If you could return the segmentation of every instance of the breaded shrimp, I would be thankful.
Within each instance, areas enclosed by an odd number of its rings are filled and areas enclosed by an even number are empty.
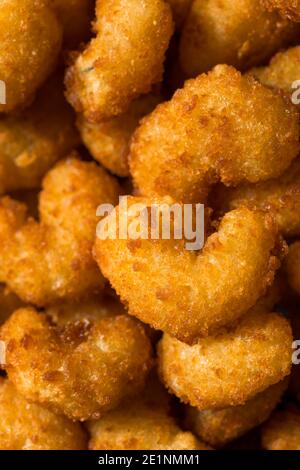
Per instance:
[[[0,12],[0,78],[6,85],[6,104],[0,103],[0,112],[7,112],[26,105],[32,100],[36,91],[54,69],[61,48],[62,36],[62,28],[54,11],[50,6],[48,0],[2,0]]]
[[[51,305],[51,306],[46,309],[46,313],[56,325],[64,326],[71,322],[84,321],[95,322],[106,317],[116,315],[123,315],[127,313],[123,305],[118,300],[107,295],[94,295],[78,302],[65,302],[61,301]]]
[[[63,26],[63,31],[64,47],[69,48],[67,49],[78,47],[81,42],[88,40],[91,34],[91,23],[93,18],[95,5],[95,0],[51,0],[54,8]]]
[[[101,269],[128,308],[129,313],[157,329],[162,330],[188,343],[194,343],[199,337],[211,334],[219,328],[237,319],[256,303],[273,281],[275,272],[279,265],[280,250],[284,249],[277,237],[277,232],[272,220],[269,216],[246,209],[241,209],[226,214],[217,232],[209,236],[202,251],[198,252],[186,250],[183,240],[174,240],[171,233],[171,240],[155,239],[123,239],[110,232],[105,240],[97,237],[94,251],[95,257]],[[130,213],[133,204],[140,203],[150,208],[152,204],[173,203],[170,199],[161,200],[130,197],[128,201],[128,210],[120,204],[104,221],[112,231],[116,219],[117,227],[134,225],[140,219],[136,213]]]
[[[92,247],[94,240],[97,221],[96,210],[100,203],[116,203],[118,197],[119,187],[115,179],[93,163],[82,162],[72,154],[69,158],[58,163],[45,177],[39,203],[40,222],[26,216],[26,206],[7,197],[3,198],[0,203],[0,280],[4,282],[25,301],[42,306],[64,298],[75,299],[90,294],[103,286],[104,280],[92,256]]]
[[[278,225],[280,232],[286,237],[292,237],[300,234],[300,160],[298,157],[286,171],[283,175],[278,178],[257,184],[248,184],[239,186],[236,188],[226,188],[220,185],[210,196],[210,204],[222,214],[228,211],[236,209],[243,206],[253,210],[262,210],[269,214],[273,214]]]
[[[22,396],[8,379],[4,379],[0,377],[0,412],[1,416],[0,425],[0,450],[84,450],[87,446],[87,438],[86,434],[79,424],[68,420],[66,417],[60,416],[38,405],[30,403]]]
[[[209,450],[208,446],[199,441],[191,432],[183,432],[176,423],[174,418],[171,416],[167,392],[161,387],[147,383],[145,392],[135,400],[129,400],[99,420],[89,424],[89,429],[92,436],[88,447],[92,450]]]
[[[283,380],[258,394],[243,405],[227,408],[220,410],[212,410],[200,411],[196,408],[189,407],[186,412],[186,417],[185,422],[186,426],[202,439],[214,447],[221,447],[233,440],[238,438],[253,428],[261,424],[267,420],[279,402],[288,385],[288,380]]]
[[[66,415],[71,419],[78,420],[97,419],[105,413],[117,406],[122,399],[135,394],[143,387],[146,376],[151,365],[151,346],[142,325],[134,319],[124,315],[104,316],[91,323],[88,319],[67,323],[64,327],[54,326],[45,315],[39,314],[32,308],[17,310],[0,329],[0,337],[5,345],[5,368],[10,379],[21,394],[31,401],[47,407],[57,413]]]
[[[171,8],[163,0],[96,0],[96,20],[94,26],[97,36],[92,40],[83,53],[78,56],[68,70],[66,75],[67,97],[77,112],[82,112],[87,120],[98,122],[126,112],[132,100],[143,94],[150,92],[152,85],[161,81],[162,77],[164,57],[173,31]]]
[[[180,60],[182,68],[187,78],[196,76],[200,73],[206,72],[216,65],[225,63],[234,66],[240,70],[244,70],[253,66],[262,64],[281,48],[287,46],[292,42],[296,43],[300,30],[297,25],[282,17],[276,12],[269,12],[261,5],[260,0],[194,0],[183,27],[180,48]]]
[[[288,167],[299,151],[299,115],[295,107],[284,98],[257,82],[254,78],[242,75],[232,67],[221,65],[214,68],[212,72],[187,82],[182,90],[176,92],[171,101],[159,105],[142,123],[133,136],[129,161],[136,188],[145,196],[170,195],[177,201],[190,202],[203,202],[212,184],[221,181],[227,186],[234,186],[247,182],[255,183],[279,176]]]
[[[271,11],[276,10],[278,10],[283,17],[289,19],[293,21],[300,22],[300,0],[262,0],[262,4],[268,9]]]
[[[80,140],[75,125],[75,117],[72,109],[65,100],[61,80],[62,76],[59,74],[52,77],[38,93],[33,105],[21,113],[0,117],[0,193],[29,188],[39,187],[42,178],[54,163],[65,156],[78,145]]]
[[[271,450],[300,450],[300,409],[295,406],[289,405],[285,410],[276,412],[264,426],[262,429],[262,445],[264,449]]]
[[[167,334],[164,335],[158,346],[159,366],[160,376],[167,388],[185,403],[196,407],[200,410],[223,409],[232,406],[243,405],[258,394],[283,379],[290,374],[292,357],[292,332],[289,322],[279,314],[254,311],[243,318],[234,326],[229,327],[217,335],[212,336],[198,340],[197,344],[190,346]]]
[[[159,96],[154,94],[150,94],[141,97],[131,103],[128,111],[119,116],[113,118],[109,120],[97,123],[92,123],[88,121],[81,115],[78,119],[77,123],[83,142],[93,157],[105,167],[113,173],[121,177],[129,176],[128,159],[130,139],[134,131],[137,127],[141,118],[152,111],[159,102]]]
[[[299,91],[300,69],[300,46],[296,46],[288,49],[275,55],[268,66],[260,67],[251,69],[248,73],[254,76],[264,85],[276,89],[285,93],[293,103],[299,105]]]

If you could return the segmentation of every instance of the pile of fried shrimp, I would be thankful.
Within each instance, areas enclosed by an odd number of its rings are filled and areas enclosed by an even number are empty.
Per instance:
[[[300,215],[300,0],[78,0],[1,0],[0,11],[0,450],[206,450],[233,449],[300,450]],[[176,222],[170,215],[170,235],[151,237],[147,217],[142,218],[133,210],[138,206],[148,209],[159,206],[203,208],[202,245],[187,249],[187,234],[175,236]],[[132,227],[138,227],[138,236],[130,236]],[[106,229],[106,236],[99,236],[99,226]]]

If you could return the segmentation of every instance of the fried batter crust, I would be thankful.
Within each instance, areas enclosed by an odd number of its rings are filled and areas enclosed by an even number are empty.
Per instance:
[[[90,43],[83,53],[78,56],[68,70],[66,75],[67,97],[77,112],[82,112],[88,120],[98,122],[126,112],[132,100],[143,94],[150,92],[152,85],[161,81],[162,77],[164,57],[173,31],[172,16],[170,6],[161,0],[97,0],[96,7],[96,20],[94,28],[97,35]]]
[[[176,423],[170,412],[168,395],[165,390],[157,385],[154,387],[147,383],[147,387],[144,393],[136,400],[131,400],[126,402],[118,408],[109,413],[103,418],[98,421],[90,423],[89,428],[92,436],[88,447],[92,450],[208,450],[208,446],[199,441],[191,432],[183,432]]]
[[[184,25],[182,32],[180,48],[180,62],[186,77],[194,77],[201,73],[206,72],[218,64],[225,64],[232,65],[241,70],[245,70],[251,67],[262,64],[281,48],[289,46],[291,42],[297,43],[299,36],[299,26],[282,17],[276,12],[270,12],[261,6],[260,0],[194,0]]]
[[[187,428],[191,430],[202,439],[214,447],[221,447],[233,440],[240,437],[253,428],[261,424],[267,420],[279,402],[288,385],[288,380],[284,380],[274,385],[252,398],[243,405],[226,408],[222,410],[212,410],[200,411],[196,408],[189,407],[186,416],[186,422]]]
[[[176,201],[191,202],[204,202],[212,184],[220,181],[227,186],[234,186],[247,182],[255,183],[279,176],[288,167],[299,151],[299,115],[295,107],[288,100],[257,82],[253,77],[243,76],[233,68],[225,65],[220,65],[207,75],[203,74],[195,79],[187,81],[184,88],[176,92],[171,101],[161,104],[148,116],[142,121],[141,125],[134,134],[129,158],[130,166],[136,188],[145,196],[161,195],[171,195]]]
[[[53,326],[46,316],[38,313],[33,309],[27,308],[16,311],[1,328],[0,337],[6,346],[5,367],[9,377],[20,393],[30,400],[46,407],[57,413],[65,415],[72,419],[79,420],[95,419],[117,406],[122,399],[135,394],[144,386],[145,379],[151,364],[151,346],[142,325],[134,319],[124,315],[114,315],[101,318],[93,323],[87,319],[69,323],[63,327]]]
[[[65,100],[60,73],[51,77],[38,93],[33,105],[21,113],[5,116],[0,119],[0,194],[22,189],[35,188],[39,187],[42,178],[54,163],[65,156],[72,150],[78,146],[80,141],[75,125],[75,117],[72,109]]]
[[[49,0],[2,0],[0,14],[0,79],[6,84],[6,104],[0,104],[0,112],[8,112],[28,104],[32,99],[37,90],[54,69],[61,48],[62,36],[62,28],[54,11],[49,4]]]
[[[292,332],[289,322],[279,314],[254,311],[242,319],[237,325],[226,329],[220,334],[199,340],[197,344],[190,346],[165,333],[158,347],[160,377],[168,388],[172,392],[184,402],[203,410],[217,409],[218,410],[233,406],[243,405],[258,394],[290,374],[292,355]]]
[[[0,279],[4,282],[26,302],[44,306],[63,298],[77,299],[100,289],[104,285],[104,280],[92,256],[92,250],[97,222],[96,209],[100,203],[117,203],[119,187],[115,179],[93,163],[82,162],[73,156],[58,163],[45,177],[39,203],[40,222],[26,216],[26,206],[7,197],[3,198],[0,203],[0,250],[1,256]]]
[[[248,311],[265,292],[268,286],[272,284],[275,272],[280,263],[278,258],[285,247],[278,241],[276,227],[269,216],[242,208],[225,215],[217,232],[208,237],[203,250],[199,252],[186,250],[183,240],[123,239],[114,237],[113,233],[109,234],[106,241],[97,237],[94,250],[94,255],[101,269],[128,308],[129,313],[157,329],[162,330],[188,343],[194,343],[199,337],[211,334],[221,327],[235,320]],[[119,205],[105,220],[112,231],[115,219],[120,224],[130,226],[139,217],[135,214],[129,215],[132,204],[141,203],[149,207],[155,203],[173,203],[170,199],[162,200],[130,197],[128,201],[128,212]]]
[[[300,450],[300,409],[295,406],[288,406],[285,410],[276,412],[271,418],[270,421],[265,424],[262,430],[262,445],[264,449],[271,450]]]
[[[87,446],[87,437],[79,423],[75,423],[62,416],[57,415],[50,411],[38,405],[30,403],[21,395],[10,381],[6,379],[0,378],[0,411],[1,415],[0,426],[0,450],[84,450]]]
[[[300,22],[300,0],[262,0],[262,4],[271,11],[276,10],[278,10],[282,16],[296,22]]]

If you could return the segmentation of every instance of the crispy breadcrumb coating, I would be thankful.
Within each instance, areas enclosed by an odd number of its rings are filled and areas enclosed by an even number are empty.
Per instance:
[[[256,77],[263,85],[282,91],[292,100],[295,91],[295,100],[294,104],[299,104],[299,94],[295,89],[299,89],[300,71],[300,46],[296,46],[288,49],[275,55],[268,66],[250,69],[249,73]]]
[[[152,85],[161,81],[162,77],[164,57],[173,31],[171,8],[163,0],[96,0],[96,19],[94,28],[97,35],[69,68],[66,75],[67,97],[77,112],[82,112],[87,120],[98,122],[126,112],[132,100],[143,94],[150,92]]]
[[[150,94],[141,97],[131,103],[128,111],[121,115],[105,121],[97,123],[92,123],[87,120],[81,114],[77,121],[78,128],[83,142],[93,157],[105,167],[113,173],[121,177],[129,176],[128,157],[130,140],[133,133],[142,117],[151,112],[159,102],[159,96],[154,94]]]
[[[253,66],[262,64],[281,48],[287,46],[292,42],[297,42],[300,30],[299,26],[282,17],[276,12],[269,12],[262,7],[259,0],[194,0],[183,28],[180,47],[180,60],[182,68],[187,77],[194,77],[201,73],[206,72],[216,65],[225,63],[234,66],[240,70],[244,70]]]
[[[289,165],[299,152],[299,115],[295,107],[283,97],[257,82],[254,78],[242,75],[232,67],[221,65],[216,67],[208,74],[186,82],[185,87],[175,93],[171,101],[159,105],[142,123],[133,136],[129,161],[136,188],[144,195],[169,195],[178,201],[188,202],[204,200],[212,184],[221,181],[227,186],[234,186],[247,182],[255,183],[279,176]]]
[[[55,10],[63,26],[64,46],[69,49],[77,47],[80,43],[89,39],[91,34],[91,24],[94,14],[95,4],[95,0],[51,0]]]
[[[0,79],[6,84],[6,104],[0,104],[0,112],[7,112],[28,104],[32,99],[37,90],[54,69],[61,48],[62,34],[62,28],[54,11],[50,6],[48,0],[2,0],[0,12]]]
[[[269,216],[246,209],[239,209],[225,215],[217,232],[208,237],[203,250],[199,252],[186,250],[183,240],[127,239],[115,238],[113,234],[105,239],[96,238],[94,253],[101,270],[110,282],[128,308],[129,313],[157,329],[165,331],[183,341],[193,343],[199,337],[211,334],[219,328],[235,320],[248,311],[265,292],[267,287],[272,284],[275,272],[279,265],[278,256],[282,247],[277,237],[277,230]],[[115,217],[117,226],[127,224],[128,228],[138,218],[138,214],[132,214],[120,205],[106,219],[107,225],[113,228]],[[153,204],[171,203],[174,201],[137,198],[132,197],[127,200],[129,209],[133,204],[141,203],[149,207]]]
[[[75,420],[97,419],[106,412],[116,407],[123,398],[133,395],[142,388],[151,363],[151,346],[142,325],[134,319],[124,315],[111,315],[92,322],[87,319],[66,324],[65,327],[54,326],[45,315],[39,314],[33,309],[27,308],[16,311],[1,328],[0,337],[5,344],[5,368],[10,379],[21,393],[28,399]]]
[[[91,435],[89,446],[90,450],[209,450],[208,446],[199,441],[191,432],[183,432],[176,423],[171,414],[168,399],[167,392],[161,387],[147,383],[146,391],[137,399],[128,401],[109,413],[98,421],[90,423],[89,428]]]
[[[38,93],[33,105],[19,114],[11,114],[0,118],[0,193],[29,188],[39,187],[42,178],[54,163],[65,156],[78,145],[80,140],[75,125],[75,117],[72,109],[65,100],[61,81],[62,77],[58,74],[51,78]]]
[[[2,198],[0,205],[0,278],[24,301],[42,306],[64,298],[75,299],[89,294],[103,286],[104,280],[92,256],[92,250],[97,222],[96,209],[100,203],[117,203],[119,187],[115,179],[93,163],[82,162],[73,156],[58,163],[45,177],[39,203],[40,222],[26,216],[26,206],[7,197]]]
[[[123,305],[115,298],[105,295],[96,295],[94,296],[90,296],[86,299],[82,300],[79,302],[66,302],[60,301],[52,305],[46,309],[46,313],[56,325],[64,326],[71,322],[86,321],[91,322],[95,322],[103,318],[115,315],[123,315],[127,313]]]
[[[232,406],[243,405],[258,394],[290,374],[292,355],[292,332],[289,322],[280,314],[255,311],[246,316],[237,324],[226,329],[217,335],[199,340],[197,344],[190,346],[177,340],[169,335],[164,334],[158,348],[160,376],[170,391],[186,403],[196,407],[200,410],[223,409]]]
[[[87,437],[79,423],[72,422],[65,417],[57,415],[50,411],[38,405],[30,403],[21,395],[10,381],[6,379],[0,378],[0,411],[1,415],[0,426],[0,450],[84,450],[87,446]]]
[[[221,213],[236,209],[243,206],[253,210],[262,210],[274,215],[276,222],[281,233],[286,237],[292,237],[300,234],[300,159],[298,157],[281,177],[261,183],[241,185],[236,188],[226,188],[220,185],[212,194],[210,200],[211,205]]]
[[[285,410],[276,412],[264,426],[262,430],[262,445],[264,449],[271,450],[300,450],[300,410],[298,407],[290,405]]]
[[[288,380],[283,380],[277,384],[273,385],[264,391],[258,394],[243,405],[226,408],[222,410],[212,410],[200,411],[196,408],[188,407],[186,414],[186,426],[202,439],[214,447],[221,447],[233,440],[238,438],[253,428],[261,424],[268,419],[272,412],[279,402],[288,385]]]
[[[300,0],[262,0],[262,3],[265,7],[271,11],[276,10],[278,10],[282,16],[296,22],[300,22]]]

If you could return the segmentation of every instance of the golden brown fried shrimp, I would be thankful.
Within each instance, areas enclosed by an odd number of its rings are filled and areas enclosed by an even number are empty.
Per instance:
[[[236,325],[226,329],[217,335],[199,340],[197,344],[190,346],[166,334],[162,338],[158,348],[160,375],[167,387],[172,392],[184,402],[202,410],[223,409],[232,406],[243,405],[249,400],[272,385],[277,383],[290,373],[292,354],[292,332],[288,321],[279,314],[255,311],[246,316]]]
[[[0,411],[1,415],[0,426],[0,450],[82,450],[87,448],[87,438],[79,423],[75,423],[62,416],[59,416],[48,410],[38,405],[29,403],[22,395],[20,395],[12,383],[6,379],[0,378]]]
[[[163,0],[97,0],[96,7],[96,20],[94,28],[97,34],[85,51],[77,57],[74,63],[69,69],[66,76],[67,94],[68,99],[77,112],[82,112],[87,120],[98,122],[126,112],[132,100],[143,94],[150,92],[152,85],[162,79],[164,56],[173,30],[172,17],[170,8]]]
[[[285,410],[276,412],[264,426],[262,430],[262,445],[264,449],[271,450],[300,450],[300,410],[298,407],[289,405]]]
[[[48,0],[2,0],[0,14],[0,79],[6,84],[6,104],[0,104],[0,112],[7,112],[29,103],[37,90],[53,70],[61,47],[62,29],[54,11],[50,8]]]
[[[91,32],[91,24],[94,14],[95,0],[51,0],[61,22],[62,22],[64,35],[64,46],[68,48],[73,48],[79,45],[81,42],[89,39]]]
[[[243,209],[227,213],[220,224],[219,230],[208,238],[202,252],[187,251],[183,240],[127,239],[116,238],[109,232],[106,240],[97,237],[94,251],[96,259],[101,269],[128,308],[129,313],[157,329],[165,331],[183,341],[192,343],[200,336],[211,334],[217,329],[237,319],[256,303],[273,281],[274,274],[279,265],[277,256],[281,247],[278,241],[275,228],[269,216]],[[128,201],[128,211],[121,204],[105,219],[110,231],[116,216],[117,224],[132,226],[139,216],[131,212],[130,206],[139,202],[150,208],[151,204],[173,203],[170,199],[163,200],[136,198],[130,197]]]
[[[189,432],[183,432],[176,423],[170,412],[167,393],[161,388],[152,386],[148,384],[148,387],[142,396],[137,399],[128,401],[109,413],[98,421],[90,423],[89,428],[91,435],[89,446],[90,450],[208,450],[208,446],[197,440],[198,439]]]
[[[169,4],[171,7],[175,24],[177,29],[181,29],[182,25],[183,24],[193,0],[166,0]]]
[[[130,138],[137,127],[141,118],[152,111],[159,102],[159,96],[152,94],[140,98],[132,102],[127,112],[109,120],[98,123],[92,123],[86,120],[84,116],[80,116],[77,122],[82,139],[92,156],[111,172],[121,177],[129,176],[128,159]]]
[[[288,255],[285,261],[286,265],[285,265],[288,281],[290,286],[299,294],[300,292],[300,241],[296,241],[289,246],[289,250]]]
[[[235,188],[226,188],[220,185],[211,196],[210,204],[221,213],[236,209],[243,206],[253,210],[262,210],[273,214],[278,225],[280,232],[287,237],[292,237],[300,234],[300,160],[298,157],[291,165],[281,177],[257,184],[242,185]]]
[[[75,119],[72,108],[68,104],[64,97],[62,84],[59,75],[51,78],[39,92],[33,105],[18,115],[11,115],[0,117],[0,193],[27,188],[34,188],[39,186],[44,175],[56,161],[62,158],[79,144],[79,137],[75,125]]]
[[[100,203],[117,203],[119,187],[115,179],[93,163],[82,162],[73,157],[58,163],[45,177],[39,203],[40,223],[26,216],[26,206],[7,197],[3,198],[0,203],[0,254],[1,258],[0,277],[23,301],[43,306],[64,298],[75,299],[87,295],[101,288],[104,282],[100,272],[92,256],[92,248],[97,223],[96,210]]]
[[[296,83],[297,87],[293,84],[300,79],[300,46],[295,46],[297,47],[290,48],[283,52],[276,54],[272,59],[269,65],[265,67],[252,68],[249,73],[256,77],[263,85],[282,91],[288,95],[292,100],[293,94],[298,87],[299,90],[299,84]],[[296,97],[294,104],[298,104],[299,94],[296,90],[295,99]]]
[[[271,11],[276,10],[278,10],[282,16],[289,19],[293,21],[300,22],[300,0],[262,0],[262,3],[265,7]]]
[[[136,186],[144,196],[171,195],[175,200],[187,202],[204,200],[212,184],[219,180],[227,186],[235,186],[244,182],[258,182],[279,176],[297,155],[299,150],[299,115],[294,106],[276,93],[260,84],[253,77],[243,76],[232,67],[219,65],[208,74],[187,82],[182,90],[176,92],[172,100],[158,106],[150,115],[145,118],[133,137],[130,156],[130,167]]]
[[[281,48],[298,39],[300,30],[298,26],[286,19],[281,18],[277,12],[268,12],[261,5],[259,0],[209,0],[194,0],[183,28],[181,37],[180,54],[181,66],[187,77],[193,77],[202,72],[206,72],[216,65],[225,63],[234,66],[240,70],[244,70],[251,67],[263,63]]]
[[[63,326],[67,325],[70,322],[84,321],[95,322],[102,318],[115,315],[122,315],[127,313],[123,305],[118,300],[106,295],[96,295],[94,296],[90,296],[86,299],[84,299],[79,302],[65,302],[61,301],[52,305],[46,309],[46,313],[56,325]]]
[[[187,411],[186,420],[186,426],[202,439],[210,444],[214,447],[221,447],[233,440],[238,438],[243,435],[248,431],[266,421],[279,402],[288,385],[288,381],[284,380],[274,385],[252,398],[243,405],[226,408],[222,410],[212,410],[200,411],[196,408],[189,407]]]
[[[101,318],[93,323],[86,319],[69,323],[64,327],[53,326],[44,315],[39,314],[32,308],[17,310],[1,328],[0,338],[5,344],[5,368],[10,379],[21,393],[30,401],[38,403],[72,419],[79,420],[95,419],[117,406],[123,398],[133,395],[142,388],[151,363],[151,345],[141,324],[126,315],[114,315]]]
[[[0,284],[0,324],[4,322],[15,310],[23,306],[24,305],[22,301],[12,292],[5,286]]]

